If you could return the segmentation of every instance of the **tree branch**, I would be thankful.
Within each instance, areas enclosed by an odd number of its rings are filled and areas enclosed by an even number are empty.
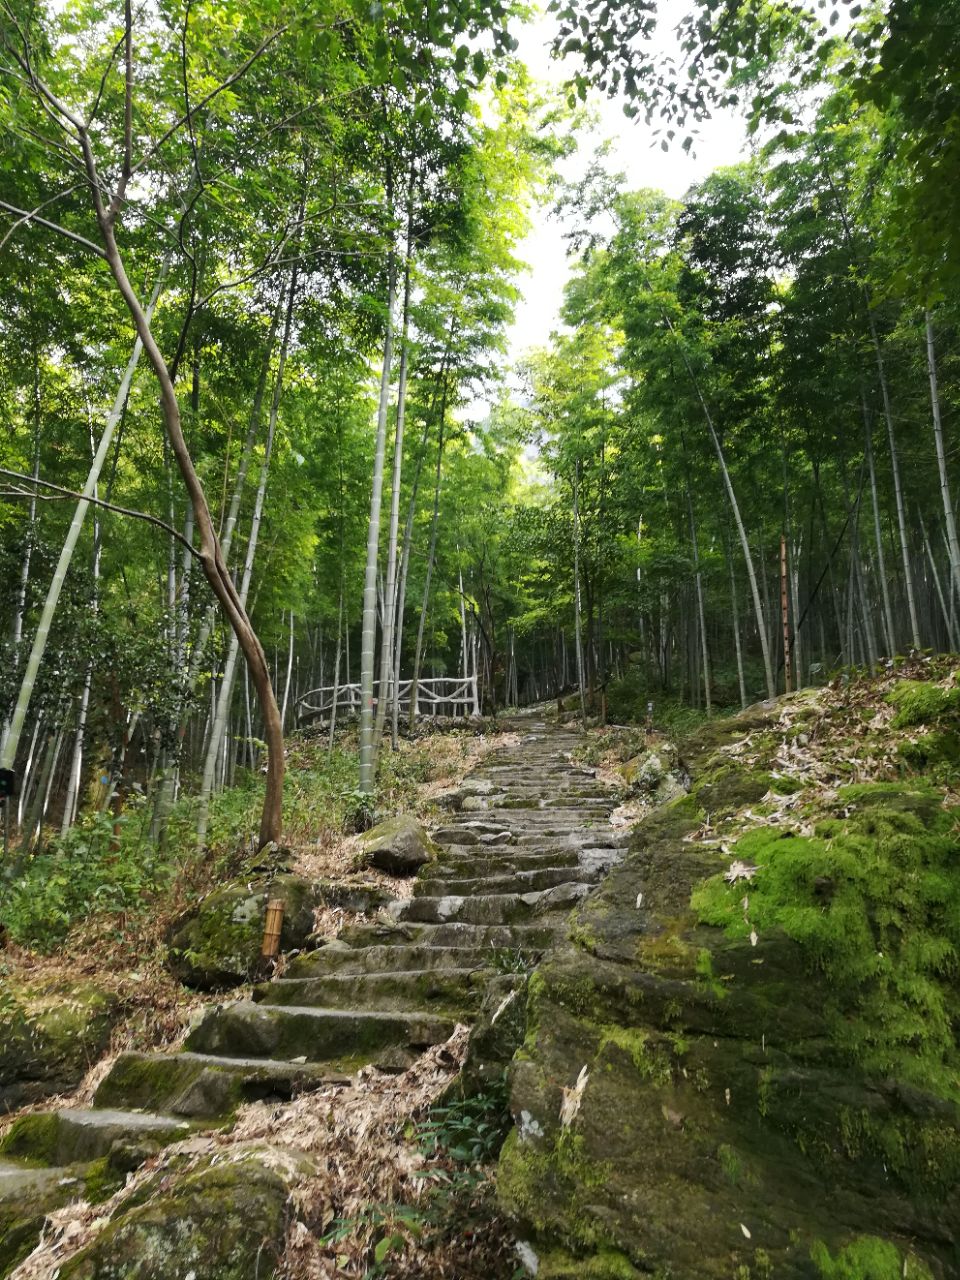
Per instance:
[[[161,519],[147,513],[124,507],[93,497],[85,498],[83,494],[45,480],[9,469],[0,467],[0,475],[13,479],[25,481],[31,485],[38,485],[54,491],[57,495],[87,502],[115,513],[142,520],[159,528],[175,538],[199,560],[200,555],[197,549],[175,528]],[[35,494],[27,490],[8,490],[1,496],[8,497],[38,497],[44,500],[44,495]]]
[[[91,251],[106,261],[107,257],[105,250],[85,237],[59,224],[38,216],[33,212],[27,211],[4,201],[0,200],[0,209],[18,216],[21,222],[33,222],[60,234]]]

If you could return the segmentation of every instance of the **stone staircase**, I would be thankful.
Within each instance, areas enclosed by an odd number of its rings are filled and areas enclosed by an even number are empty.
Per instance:
[[[580,736],[525,717],[517,723],[520,740],[489,755],[452,798],[452,813],[432,835],[442,852],[413,880],[411,898],[392,904],[388,920],[347,928],[338,940],[292,960],[280,977],[255,987],[251,998],[213,1005],[190,1035],[183,1052],[172,1054],[128,1053],[121,1055],[97,1090],[92,1107],[25,1115],[16,1121],[0,1148],[7,1183],[19,1166],[35,1180],[37,1166],[55,1167],[67,1178],[99,1161],[118,1179],[160,1147],[197,1129],[228,1123],[238,1104],[255,1100],[281,1100],[371,1062],[385,1070],[403,1070],[423,1048],[446,1040],[457,1023],[474,1019],[489,983],[534,961],[564,925],[570,910],[619,858],[621,837],[608,822],[617,794],[569,758]]]

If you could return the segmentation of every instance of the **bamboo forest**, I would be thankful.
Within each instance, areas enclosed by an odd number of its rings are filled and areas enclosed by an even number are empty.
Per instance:
[[[0,0],[0,1276],[20,1280],[904,1280],[960,1278],[960,122],[960,0],[109,0]]]

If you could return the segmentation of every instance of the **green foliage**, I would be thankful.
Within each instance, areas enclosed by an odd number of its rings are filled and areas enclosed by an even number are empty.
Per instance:
[[[958,1015],[957,974],[960,967],[960,846],[954,833],[954,816],[941,807],[941,794],[921,783],[863,785],[839,790],[837,816],[820,816],[812,836],[785,835],[772,828],[744,834],[730,850],[735,861],[757,869],[751,878],[730,883],[721,874],[708,879],[694,892],[692,904],[703,922],[723,928],[729,936],[746,940],[754,930],[760,939],[782,933],[798,944],[810,971],[824,976],[824,1022],[837,1047],[866,1073],[897,1077],[947,1097],[960,1100],[960,1060],[955,1033]]]
[[[490,1086],[482,1092],[433,1106],[417,1127],[417,1143],[429,1159],[444,1157],[464,1165],[488,1164],[495,1159],[512,1124],[508,1106],[506,1082],[502,1080],[495,1086]]]
[[[148,841],[131,836],[131,830],[140,825],[136,814],[120,819],[122,835],[115,836],[115,819],[111,813],[89,815],[45,851],[29,858],[20,876],[5,887],[0,919],[15,942],[47,951],[54,949],[73,925],[93,915],[118,916],[148,910],[150,900],[170,884],[175,867]]]

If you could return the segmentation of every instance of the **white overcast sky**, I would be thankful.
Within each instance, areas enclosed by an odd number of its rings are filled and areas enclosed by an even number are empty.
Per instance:
[[[678,142],[665,154],[642,119],[631,120],[623,114],[622,101],[597,97],[592,103],[600,116],[597,137],[583,139],[579,155],[566,167],[565,176],[572,178],[581,173],[601,138],[610,139],[614,145],[607,162],[611,170],[624,172],[629,189],[657,188],[676,198],[717,168],[735,163],[749,154],[743,118],[731,112],[720,113],[701,127],[691,156],[683,152]],[[510,335],[509,359],[512,364],[529,348],[544,345],[557,324],[563,289],[569,271],[562,225],[544,209],[535,209],[533,226],[519,252],[530,269],[520,280],[522,297]],[[516,32],[520,42],[519,55],[538,80],[560,85],[565,78],[563,65],[551,59],[549,49],[556,26],[554,18],[543,15]],[[690,8],[688,0],[661,0],[662,19],[655,41],[656,47],[680,56],[673,29]]]

